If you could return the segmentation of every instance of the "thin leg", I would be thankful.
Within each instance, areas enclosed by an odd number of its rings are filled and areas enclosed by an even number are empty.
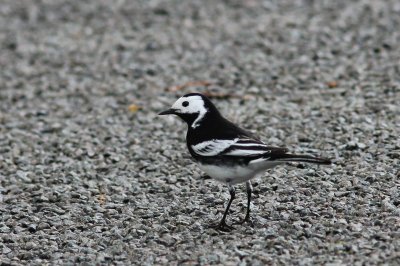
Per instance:
[[[229,185],[229,192],[231,197],[225,210],[222,220],[215,226],[214,227],[218,230],[225,231],[229,231],[233,229],[233,227],[226,224],[226,218],[229,210],[232,203],[235,198],[235,190],[233,186]]]
[[[243,224],[243,223],[247,222],[251,224],[252,224],[251,220],[250,219],[250,211],[251,197],[253,189],[253,188],[250,181],[248,181],[246,182],[247,200],[247,209],[245,218],[241,221],[240,220],[239,224]]]

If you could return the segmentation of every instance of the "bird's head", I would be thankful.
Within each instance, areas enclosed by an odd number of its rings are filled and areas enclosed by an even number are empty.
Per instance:
[[[160,115],[166,115],[173,114],[178,116],[187,123],[190,127],[194,128],[198,127],[200,122],[204,119],[207,114],[212,112],[219,116],[219,112],[209,99],[205,96],[199,93],[192,93],[184,95],[180,98],[173,104],[171,108],[158,114]]]

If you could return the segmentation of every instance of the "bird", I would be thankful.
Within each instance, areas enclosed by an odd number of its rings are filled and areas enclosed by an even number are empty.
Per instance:
[[[227,119],[221,114],[213,103],[204,95],[200,93],[190,93],[181,97],[173,104],[171,108],[159,113],[159,115],[175,115],[182,119],[188,126],[186,137],[186,143],[190,154],[201,170],[205,172],[206,176],[227,185],[230,193],[230,198],[225,209],[222,219],[211,226],[220,231],[231,231],[235,227],[226,223],[226,218],[232,203],[235,198],[235,190],[234,186],[241,183],[246,183],[247,201],[247,208],[245,218],[238,224],[248,223],[252,223],[250,216],[250,207],[253,189],[251,182],[252,179],[261,175],[267,170],[281,164],[292,162],[300,162],[327,165],[331,164],[331,160],[327,158],[321,158],[308,155],[291,154],[287,148],[271,146],[267,145],[252,133],[247,130],[243,129]]]

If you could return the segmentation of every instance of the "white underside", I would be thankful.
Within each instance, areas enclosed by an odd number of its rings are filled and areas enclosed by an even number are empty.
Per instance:
[[[274,162],[268,161],[264,159],[259,159],[254,161],[245,166],[239,166],[233,167],[221,166],[206,164],[199,164],[199,168],[206,173],[215,180],[233,185],[244,182],[256,177],[261,174],[268,169],[272,168],[283,163],[281,162]]]

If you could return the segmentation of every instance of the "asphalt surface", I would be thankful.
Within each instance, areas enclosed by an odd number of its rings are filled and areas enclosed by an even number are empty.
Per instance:
[[[156,265],[271,265],[331,265],[400,264],[400,172],[399,168],[400,150],[400,2],[396,0],[332,1],[259,1],[255,0],[239,1],[63,1],[57,0],[27,1],[1,0],[0,5],[0,255],[1,265],[70,265],[75,264]],[[335,159],[331,166],[296,164],[276,167],[254,182],[255,190],[252,215],[254,226],[237,226],[232,233],[220,233],[207,226],[220,219],[229,196],[226,187],[211,180],[198,180],[203,173],[191,162],[184,139],[186,127],[178,118],[156,116],[187,92],[206,92],[225,116],[258,134],[268,144],[287,147],[294,152],[321,155]],[[244,217],[246,202],[245,185],[236,187],[237,196],[227,222],[232,223]]]

